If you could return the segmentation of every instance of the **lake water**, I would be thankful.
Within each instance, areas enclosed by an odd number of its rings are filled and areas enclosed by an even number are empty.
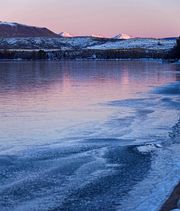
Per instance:
[[[179,158],[179,132],[180,124],[178,120],[180,116],[180,64],[166,64],[156,61],[127,61],[84,61],[44,62],[0,61],[0,211],[7,211],[11,210],[24,211],[68,210],[73,211],[127,210],[144,210],[148,207],[153,211],[157,209],[179,179],[180,169]]]

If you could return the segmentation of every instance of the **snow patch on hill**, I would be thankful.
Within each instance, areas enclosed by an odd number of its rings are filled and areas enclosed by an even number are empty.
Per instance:
[[[40,28],[44,28],[45,27],[40,27],[28,25],[14,22],[6,22],[0,21],[0,25],[9,26],[13,27],[22,26],[31,28],[32,27],[42,29]]]
[[[92,34],[91,37],[98,38],[106,38],[102,35],[98,35],[100,34],[96,35],[98,34]]]
[[[17,23],[9,22],[4,22],[0,21],[0,25],[4,25],[13,27],[17,26]]]

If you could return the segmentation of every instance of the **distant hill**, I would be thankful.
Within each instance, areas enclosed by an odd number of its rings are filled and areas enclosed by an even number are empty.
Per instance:
[[[6,38],[21,37],[57,37],[59,36],[55,33],[46,28],[42,28],[38,27],[25,25],[17,23],[5,22],[1,22],[0,20],[0,37]]]

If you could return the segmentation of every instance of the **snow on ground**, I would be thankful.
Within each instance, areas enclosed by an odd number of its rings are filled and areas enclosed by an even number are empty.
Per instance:
[[[93,37],[76,37],[72,38],[69,39],[65,38],[60,41],[65,44],[68,44],[74,47],[85,48],[88,46],[95,45],[93,44],[98,44],[99,42],[94,40]]]
[[[65,50],[67,49],[71,49],[71,46],[66,43],[63,42],[63,38],[44,38],[39,37],[35,38],[1,38],[0,41],[0,49],[8,48],[9,49],[39,49],[37,48],[46,49],[61,49]]]
[[[151,211],[156,210],[162,206],[163,201],[165,201],[172,191],[174,186],[176,186],[179,181],[180,168],[180,164],[179,162],[180,156],[179,152],[180,148],[179,144],[175,144],[165,149],[159,149],[155,152],[157,157],[152,163],[152,169],[147,178],[141,182],[134,188],[129,192],[127,199],[124,200],[119,208],[119,210],[123,211],[127,210],[131,211],[143,211],[147,209]],[[131,203],[128,202],[131,198]]]
[[[16,49],[26,48],[30,49],[39,48],[37,47],[42,48],[61,49],[63,48],[71,50],[73,48],[85,48],[88,46],[89,46],[97,44],[101,44],[103,42],[101,42],[95,38],[89,37],[79,37],[73,38],[69,37],[49,38],[45,38],[39,37],[33,38],[29,37],[31,38],[0,38],[0,49],[4,49],[5,47],[9,49],[18,48]]]
[[[145,154],[151,153],[152,159],[151,168],[148,173],[147,177],[140,182],[135,186],[132,189],[124,199],[119,207],[119,210],[124,211],[143,211],[147,209],[151,211],[159,210],[163,203],[168,197],[171,193],[174,187],[178,184],[179,180],[180,170],[180,134],[180,118],[178,121],[179,111],[178,106],[171,102],[168,107],[167,107],[169,111],[173,111],[170,105],[175,106],[174,110],[176,110],[177,122],[171,129],[168,137],[163,139],[160,144],[156,142],[152,144],[144,144],[136,147],[139,152]],[[177,102],[179,102],[178,91],[175,93],[172,87],[176,86],[176,90],[179,90],[179,82],[170,85],[159,87],[161,88],[156,88],[154,93],[159,94],[165,95],[169,97],[173,96],[177,95]],[[170,118],[164,118],[167,120],[166,123],[168,126]],[[161,104],[157,104],[158,106],[153,106],[156,111],[159,105]],[[164,127],[162,123],[159,129]],[[163,101],[168,99],[166,97]],[[169,114],[169,116],[173,113]]]
[[[44,38],[40,37],[34,38],[0,38],[0,49],[8,48],[9,49],[23,49],[21,48],[28,49],[35,49],[39,48],[44,49],[50,49],[48,48],[55,49],[67,50],[78,49],[102,50],[115,49],[136,49],[159,50],[168,50],[172,49],[175,45],[177,40],[173,39],[170,40],[160,39],[135,38],[123,40],[119,40],[104,38],[88,36],[84,37],[70,37],[48,38]]]
[[[139,38],[135,39],[136,38],[132,39],[124,40],[114,42],[110,41],[100,45],[97,45],[89,47],[88,49],[99,49],[103,50],[110,49],[131,49],[140,48],[152,50],[168,50],[174,47],[176,43],[176,41],[174,40],[164,40]]]
[[[157,148],[161,148],[162,147],[161,144],[148,144],[146,145],[145,145],[137,147],[137,149],[139,152],[146,153],[156,150]]]

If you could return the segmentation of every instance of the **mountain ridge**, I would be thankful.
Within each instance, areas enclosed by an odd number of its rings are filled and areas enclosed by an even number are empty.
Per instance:
[[[0,21],[0,38],[12,38],[25,37],[23,38],[32,37],[41,37],[54,38],[58,37],[67,38],[89,37],[102,39],[129,40],[127,39],[142,38],[140,37],[129,36],[129,35],[124,33],[118,34],[112,37],[105,36],[92,34],[93,35],[73,35],[70,33],[66,32],[62,32],[58,34],[49,29],[45,27],[32,26],[24,24],[13,22]],[[155,38],[153,39],[175,39],[179,36],[176,37],[172,36],[173,37],[169,37]],[[148,38],[147,36],[145,39]]]
[[[45,27],[28,26],[28,25],[16,23],[14,22],[4,22],[0,21],[0,37],[8,38],[17,37],[58,37],[58,35],[52,31],[48,29]]]

